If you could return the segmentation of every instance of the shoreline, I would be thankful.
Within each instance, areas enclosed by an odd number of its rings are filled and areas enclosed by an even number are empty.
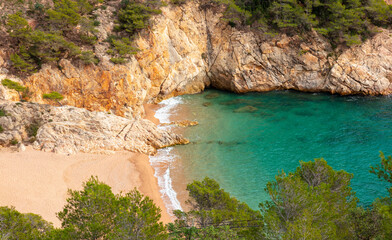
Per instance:
[[[40,215],[46,220],[53,223],[54,227],[60,227],[62,223],[56,218],[56,213],[62,210],[66,202],[68,189],[77,190],[82,190],[82,183],[87,181],[92,176],[98,176],[99,180],[110,186],[115,194],[128,192],[136,188],[144,195],[150,197],[161,210],[161,221],[165,224],[173,221],[163,201],[157,179],[154,174],[154,170],[150,163],[148,155],[144,154],[125,151],[120,151],[113,154],[99,154],[79,153],[72,155],[66,155],[34,150],[31,146],[27,146],[25,151],[19,152],[14,148],[0,148],[0,206],[14,206],[20,213],[32,213]],[[145,106],[146,116],[145,118],[159,124],[157,119],[153,119],[157,105],[150,104]]]
[[[168,214],[173,217],[172,211],[177,209],[182,210],[187,210],[188,208],[186,201],[189,197],[187,190],[186,192],[187,179],[181,167],[182,164],[181,157],[178,153],[176,148],[170,147],[163,149],[159,149],[157,155],[154,156],[150,156],[150,164],[154,169],[156,178],[157,178],[162,200],[165,204],[166,210],[171,213]],[[165,100],[158,104],[145,104],[146,116],[148,120],[152,121],[161,128],[169,129],[178,134],[184,135],[187,127],[182,127],[168,124],[178,121],[190,120],[193,116],[186,107],[182,104],[183,99],[177,99],[171,98]]]

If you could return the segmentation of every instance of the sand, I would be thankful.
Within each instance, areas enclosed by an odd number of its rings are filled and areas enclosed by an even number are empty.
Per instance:
[[[13,206],[19,211],[23,213],[31,212],[41,215],[44,219],[53,223],[55,227],[60,227],[60,221],[56,218],[56,213],[61,211],[66,202],[67,194],[67,189],[82,190],[82,183],[86,181],[92,176],[98,176],[99,180],[111,186],[114,193],[127,192],[136,188],[142,193],[150,197],[162,210],[162,216],[161,220],[165,223],[173,221],[167,211],[159,191],[159,187],[152,168],[149,163],[149,157],[143,154],[127,152],[120,152],[110,155],[91,154],[81,153],[70,155],[63,155],[39,151],[27,147],[25,152],[17,152],[13,149],[7,148],[0,149],[0,206]],[[145,111],[149,113],[147,117],[151,119],[154,115],[152,110],[147,106]]]

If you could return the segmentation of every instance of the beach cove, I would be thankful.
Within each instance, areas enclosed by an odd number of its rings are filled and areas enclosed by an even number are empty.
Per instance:
[[[98,176],[99,180],[109,185],[115,194],[122,192],[126,193],[136,188],[143,194],[151,198],[161,209],[161,219],[164,223],[173,222],[172,216],[168,212],[162,199],[154,170],[150,165],[148,155],[126,151],[121,151],[110,154],[92,154],[88,153],[66,154],[58,154],[36,150],[28,145],[25,151],[18,152],[17,147],[5,148],[0,148],[0,206],[13,206],[22,213],[34,213],[40,215],[46,220],[52,222],[55,227],[60,227],[60,222],[56,216],[57,212],[61,211],[66,202],[68,189],[77,190],[82,190],[82,183],[87,181],[92,176]],[[158,123],[154,116],[156,106],[145,104],[146,119]]]

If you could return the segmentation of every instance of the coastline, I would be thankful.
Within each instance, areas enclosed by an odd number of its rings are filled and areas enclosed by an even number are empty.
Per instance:
[[[31,146],[27,146],[25,151],[19,152],[12,148],[0,148],[0,206],[13,206],[22,213],[34,213],[40,215],[46,220],[53,223],[54,227],[60,227],[60,223],[55,214],[60,211],[66,203],[68,189],[81,190],[83,182],[87,181],[92,176],[98,176],[99,180],[109,185],[114,193],[127,192],[135,188],[145,195],[150,197],[161,210],[161,220],[164,224],[174,221],[168,213],[166,206],[163,201],[153,167],[150,164],[148,155],[124,151],[117,152],[109,155],[101,154],[80,153],[72,155],[64,155],[34,150]],[[158,124],[157,119],[153,119],[157,105],[145,105],[146,118]]]
[[[158,182],[161,197],[170,216],[173,217],[172,211],[177,209],[182,210],[187,210],[186,200],[187,200],[189,196],[186,190],[187,180],[182,168],[181,157],[175,147],[167,147],[169,148],[159,149],[157,154],[154,156],[149,156],[150,160],[150,164],[153,168],[155,172],[155,176]],[[182,98],[172,98],[161,101],[159,104],[144,104],[145,108],[146,118],[159,126],[159,128],[169,129],[178,134],[184,135],[185,131],[187,127],[182,127],[175,125],[170,125],[170,123],[187,120],[191,120],[192,116],[191,112],[184,106]]]

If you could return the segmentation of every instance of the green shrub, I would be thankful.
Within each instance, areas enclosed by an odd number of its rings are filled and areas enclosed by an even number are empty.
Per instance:
[[[33,63],[31,63],[31,58],[28,53],[27,55],[26,53],[25,58],[20,57],[25,55],[20,51],[20,55],[19,55],[16,53],[12,54],[10,57],[13,67],[14,67],[20,71],[25,72],[29,72],[33,71],[36,67],[37,66]]]
[[[10,142],[11,145],[16,145],[20,142],[16,139],[12,139]]]
[[[27,95],[28,89],[28,88],[21,85],[17,82],[13,81],[9,79],[3,79],[1,82],[3,86],[8,87],[6,88],[11,89],[17,91],[20,99],[21,100],[23,99],[23,95]]]
[[[8,18],[7,25],[6,23],[7,30],[11,37],[18,39],[20,41],[27,41],[32,31],[31,27],[28,24],[27,20],[23,17],[21,12],[17,12],[17,13],[9,15]]]
[[[0,109],[0,117],[3,117],[7,115],[6,111],[2,109]]]
[[[68,29],[73,26],[76,26],[79,22],[81,18],[81,14],[80,16],[79,11],[78,3],[74,1],[70,0],[54,0],[54,9],[51,9],[47,10],[47,14],[51,23],[56,25],[59,29]]]
[[[44,239],[46,233],[50,232],[53,228],[52,224],[42,219],[42,217],[38,215],[30,213],[24,214],[20,213],[13,208],[5,207],[0,207],[0,217],[1,221],[0,230],[0,239],[7,239],[11,240],[22,239],[30,240],[35,239]]]
[[[47,93],[49,94],[44,94],[42,95],[43,99],[51,100],[52,101],[56,102],[61,106],[63,105],[59,102],[65,97],[59,93],[54,91],[55,92]]]
[[[0,125],[0,133],[3,133],[4,132],[4,128]]]
[[[156,4],[149,6],[145,3],[132,2],[132,3],[129,2],[124,4],[124,6],[119,10],[118,14],[118,18],[119,24],[115,29],[119,31],[124,31],[132,35],[139,31],[148,27],[149,25],[149,20],[153,14],[161,14],[161,10],[153,8],[158,4]],[[155,1],[150,1],[153,2]]]
[[[64,98],[63,95],[60,94],[60,93],[53,91],[55,92],[47,93],[49,94],[44,94],[42,95],[44,100],[45,99],[46,99],[58,101],[62,100]]]
[[[36,137],[38,131],[40,127],[40,124],[36,123],[33,123],[29,125],[26,129],[27,133],[29,137]]]
[[[181,5],[186,3],[188,1],[186,0],[170,0],[170,4],[171,3],[175,5]]]
[[[122,64],[127,62],[128,60],[124,58],[111,58],[110,61],[115,64]]]
[[[111,36],[107,39],[110,44],[112,48],[106,52],[114,57],[110,59],[112,60],[111,61],[116,64],[121,64],[127,62],[129,58],[133,55],[137,53],[138,49],[134,47],[131,47],[132,43],[130,39],[125,37],[123,38],[116,38],[115,36]]]
[[[96,64],[100,61],[95,57],[95,54],[91,51],[85,51],[81,53],[80,59],[81,59],[83,63],[88,64]]]

